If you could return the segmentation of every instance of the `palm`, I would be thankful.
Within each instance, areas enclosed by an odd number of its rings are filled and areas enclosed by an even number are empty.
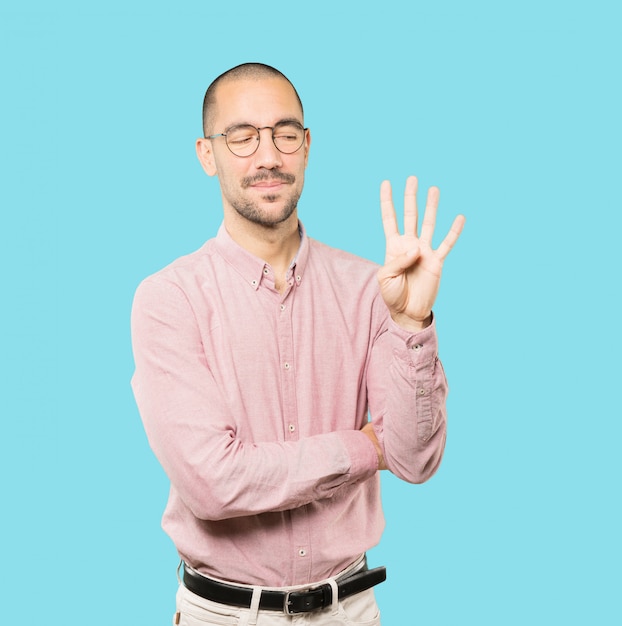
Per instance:
[[[431,245],[435,226],[439,195],[439,190],[434,187],[430,188],[420,235],[417,230],[418,217],[416,200],[417,180],[414,176],[407,179],[404,201],[404,234],[399,233],[392,197],[390,183],[386,180],[381,187],[381,209],[386,242],[385,264],[378,273],[381,292],[393,318],[404,325],[414,327],[423,325],[429,317],[438,291],[444,260],[458,238],[465,221],[463,216],[457,216],[449,232],[437,249],[433,250]]]

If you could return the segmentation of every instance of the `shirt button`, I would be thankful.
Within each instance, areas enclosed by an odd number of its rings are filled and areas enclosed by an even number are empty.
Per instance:
[[[296,429],[295,425],[291,424],[290,424],[288,428],[289,428],[289,431],[293,433]]]
[[[264,268],[263,272],[265,276],[266,275],[270,272],[269,271],[268,268]]]
[[[301,276],[299,275],[296,276],[296,281],[299,282],[301,281]]]
[[[419,391],[419,395],[425,395],[425,389],[421,388]]]
[[[423,346],[419,343],[412,345],[412,350],[417,351],[421,350]]]
[[[287,305],[281,304],[280,306],[280,310],[283,311],[285,310],[286,306]]]
[[[291,365],[287,362],[284,363],[284,368],[287,370],[289,370],[291,366],[289,366]]]
[[[305,549],[301,548],[298,553],[300,557],[305,557],[307,553]]]
[[[257,286],[258,282],[257,280],[252,280],[251,283],[253,286]]]

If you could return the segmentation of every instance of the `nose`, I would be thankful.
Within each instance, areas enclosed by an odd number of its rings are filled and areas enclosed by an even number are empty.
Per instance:
[[[263,128],[259,130],[260,136],[259,146],[253,156],[254,158],[254,163],[257,168],[275,169],[282,166],[282,154],[275,146],[272,135],[272,128]]]

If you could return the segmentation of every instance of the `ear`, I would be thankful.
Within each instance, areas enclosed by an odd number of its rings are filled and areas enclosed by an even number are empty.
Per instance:
[[[202,137],[196,140],[196,152],[200,163],[204,170],[209,176],[213,176],[217,174],[217,169],[214,157],[212,143],[210,139]]]
[[[309,129],[307,129],[306,132],[304,147],[305,153],[305,168],[307,167],[308,163],[309,151],[311,143],[311,134]]]

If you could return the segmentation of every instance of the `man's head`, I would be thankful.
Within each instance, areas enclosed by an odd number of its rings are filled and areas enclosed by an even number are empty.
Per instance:
[[[197,155],[204,169],[210,176],[217,175],[220,183],[226,220],[228,215],[264,226],[273,227],[289,219],[296,219],[296,206],[302,190],[311,134],[304,127],[302,103],[293,85],[281,72],[267,65],[251,63],[238,66],[219,76],[208,88],[204,98],[203,115],[204,137],[197,140]],[[241,143],[234,135],[242,124],[250,132]]]
[[[204,96],[202,114],[204,136],[207,137],[213,133],[213,121],[216,113],[217,105],[217,97],[216,93],[219,85],[228,81],[243,80],[256,80],[274,78],[280,78],[288,82],[296,97],[300,108],[301,114],[303,114],[303,107],[302,102],[294,86],[285,75],[275,68],[271,66],[259,63],[246,63],[237,66],[223,73],[214,80],[208,87]]]

